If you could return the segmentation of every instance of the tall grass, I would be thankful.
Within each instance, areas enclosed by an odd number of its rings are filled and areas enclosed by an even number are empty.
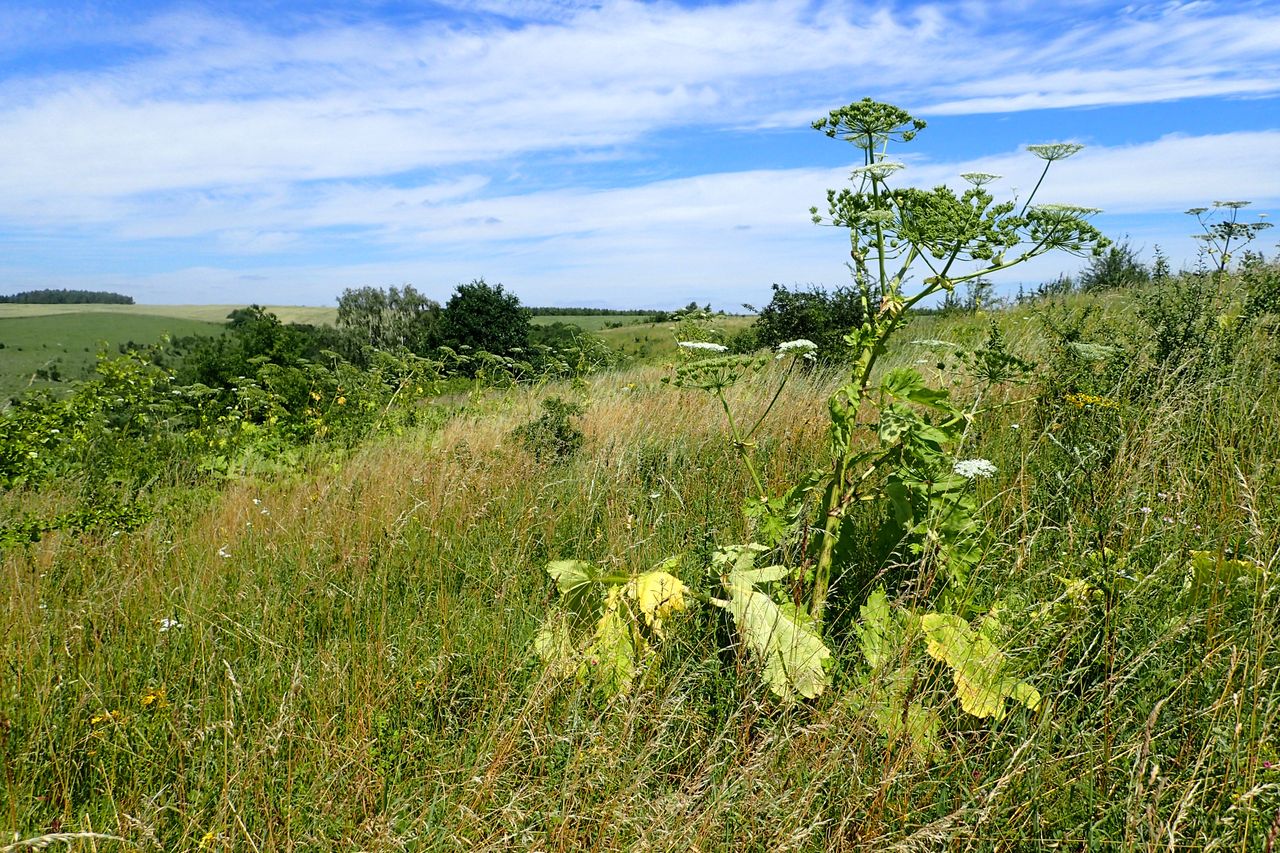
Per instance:
[[[941,754],[928,761],[877,733],[856,675],[856,652],[845,648],[833,688],[816,706],[777,707],[709,612],[693,613],[645,670],[635,694],[611,704],[536,667],[528,645],[553,596],[545,561],[573,556],[630,568],[748,538],[740,506],[750,487],[725,438],[715,402],[661,385],[661,371],[646,368],[597,378],[585,386],[497,393],[435,431],[373,442],[345,462],[275,482],[239,482],[180,505],[143,529],[114,535],[57,535],[3,555],[0,594],[6,616],[0,655],[0,732],[5,758],[0,826],[13,835],[103,833],[127,840],[66,839],[73,850],[348,850],[1235,850],[1260,849],[1280,803],[1280,658],[1276,629],[1280,422],[1278,367],[1261,342],[1226,375],[1183,383],[1175,370],[1153,391],[1138,366],[1115,377],[1116,411],[1079,410],[1020,386],[972,426],[967,443],[1002,471],[981,493],[993,540],[973,595],[1005,605],[1024,675],[1046,696],[1041,709],[982,723],[950,707]],[[840,377],[815,373],[788,385],[756,448],[768,485],[780,488],[823,458],[826,397]],[[585,448],[567,463],[538,462],[513,435],[547,393],[584,400]],[[1226,548],[1267,567],[1254,586],[1191,602],[1183,590],[1189,550]],[[1071,606],[1063,580],[1089,577],[1112,591],[1048,628],[1034,616],[1044,606]],[[905,336],[978,341],[987,318],[926,319]],[[1017,350],[1050,353],[1037,322],[1017,312],[999,316]],[[917,687],[943,701],[952,685],[937,671]],[[738,406],[764,405],[762,385],[733,388]],[[1101,568],[1125,577],[1096,578],[1102,548],[1128,560]],[[906,343],[887,365],[935,357]]]

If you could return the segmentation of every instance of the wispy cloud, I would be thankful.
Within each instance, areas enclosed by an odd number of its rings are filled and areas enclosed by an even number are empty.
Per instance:
[[[383,17],[351,4],[270,22],[176,6],[156,14],[116,18],[101,10],[49,14],[34,6],[0,23],[0,46],[30,45],[49,35],[45,60],[0,68],[0,227],[33,239],[42,234],[153,246],[173,240],[225,258],[278,256],[270,276],[282,282],[281,265],[297,265],[297,278],[317,273],[298,258],[338,244],[365,248],[367,260],[346,264],[347,274],[409,263],[412,253],[449,246],[463,268],[468,252],[507,258],[510,269],[534,278],[553,268],[597,272],[607,262],[669,278],[650,256],[666,252],[686,285],[711,246],[717,263],[769,269],[768,253],[822,242],[798,231],[806,208],[843,174],[828,168],[730,170],[703,161],[700,175],[654,181],[643,147],[664,134],[801,126],[818,113],[863,93],[898,100],[931,115],[1009,112],[1170,101],[1190,97],[1272,97],[1280,93],[1280,12],[1265,4],[1140,4],[1020,2],[868,6],[853,0],[757,0],[686,7],[674,3],[456,0],[445,17]],[[1222,195],[1275,198],[1277,131],[1144,139],[1135,145],[1097,148],[1071,163],[1073,197],[1120,212],[1162,210]],[[977,164],[1018,180],[1027,167],[998,155]],[[920,179],[962,166],[937,155],[919,166]]]

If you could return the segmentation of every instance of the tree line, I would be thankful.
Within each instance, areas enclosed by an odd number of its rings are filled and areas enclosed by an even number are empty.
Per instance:
[[[68,289],[41,289],[21,292],[10,295],[0,295],[0,303],[11,304],[120,304],[133,305],[135,300],[129,296],[111,292]]]

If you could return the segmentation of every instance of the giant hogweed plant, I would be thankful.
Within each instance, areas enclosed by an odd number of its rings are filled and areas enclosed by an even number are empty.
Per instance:
[[[962,709],[979,717],[1002,717],[1008,700],[1034,708],[1040,694],[1015,676],[999,642],[1003,632],[996,609],[975,620],[967,589],[985,548],[973,480],[993,472],[983,460],[956,460],[968,426],[981,410],[982,390],[1008,378],[1020,365],[1014,358],[982,358],[978,398],[962,406],[910,367],[877,374],[877,363],[913,307],[932,296],[1054,250],[1097,254],[1108,242],[1086,219],[1092,209],[1033,201],[1051,163],[1074,154],[1081,146],[1061,143],[1028,147],[1046,166],[1028,199],[999,201],[984,187],[998,176],[969,173],[962,193],[945,186],[926,190],[892,183],[903,164],[888,158],[890,146],[909,142],[926,124],[894,106],[864,99],[815,122],[814,128],[855,145],[863,161],[852,172],[853,187],[829,191],[827,215],[812,209],[814,222],[849,229],[851,269],[866,320],[845,337],[853,353],[851,379],[829,399],[829,460],[780,494],[770,494],[754,463],[752,439],[799,361],[812,353],[807,340],[783,344],[775,357],[790,361],[767,408],[753,420],[736,417],[725,394],[734,383],[764,367],[770,356],[732,356],[713,344],[691,341],[673,384],[705,391],[721,402],[731,441],[756,491],[745,507],[756,542],[721,546],[712,560],[710,583],[701,589],[682,580],[680,555],[644,571],[608,570],[583,560],[554,561],[546,567],[561,592],[561,603],[536,637],[535,647],[547,666],[593,684],[608,695],[628,691],[664,635],[665,623],[693,605],[725,610],[772,692],[787,701],[824,692],[833,658],[826,639],[828,609],[840,576],[874,577],[881,566],[855,566],[869,551],[853,510],[868,503],[883,506],[878,561],[908,565],[917,605],[894,605],[882,585],[861,603],[856,633],[866,666],[863,676],[888,736],[900,732],[927,750],[939,717],[916,696],[916,670],[926,655],[949,668]]]

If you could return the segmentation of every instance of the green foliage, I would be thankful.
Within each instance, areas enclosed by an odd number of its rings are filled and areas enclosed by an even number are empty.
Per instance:
[[[404,349],[415,354],[425,356],[437,345],[441,310],[439,304],[415,290],[412,286],[407,285],[400,289],[392,287],[386,289],[367,287],[345,289],[338,300],[337,326],[351,334],[361,345],[383,350],[393,351]]]
[[[489,285],[482,278],[469,283],[458,285],[440,315],[439,339],[442,344],[456,351],[483,351],[502,358],[516,355],[529,341],[530,315],[521,307],[517,295],[504,291],[502,284]]]
[[[758,310],[750,306],[745,306],[758,316],[753,327],[754,334],[753,347],[773,349],[782,343],[799,339],[810,340],[816,344],[818,358],[837,362],[850,354],[843,337],[850,331],[860,326],[865,318],[865,308],[856,290],[848,287],[839,287],[830,292],[812,286],[807,289],[790,288],[774,283],[772,287],[772,297],[769,303]]]
[[[1084,271],[1080,273],[1078,285],[1080,291],[1088,293],[1127,288],[1143,285],[1151,281],[1152,275],[1138,258],[1136,250],[1127,241],[1111,245],[1104,254],[1091,258]]]
[[[110,304],[133,305],[134,301],[133,297],[110,292],[64,289],[43,289],[20,292],[10,295],[0,295],[0,304]]]
[[[514,433],[528,451],[540,460],[561,461],[573,456],[582,447],[585,437],[573,420],[585,412],[581,405],[554,396],[541,401],[543,412],[538,418],[517,428]]]

